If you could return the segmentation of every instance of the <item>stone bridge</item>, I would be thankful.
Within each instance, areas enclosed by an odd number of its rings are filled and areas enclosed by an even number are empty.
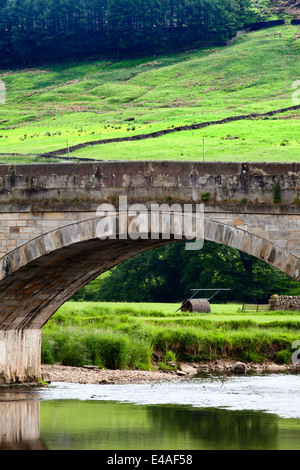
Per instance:
[[[152,248],[183,239],[191,240],[195,232],[197,208],[204,207],[202,238],[232,247],[254,256],[278,268],[296,280],[300,280],[300,163],[268,163],[142,162],[111,162],[81,163],[66,162],[50,164],[0,165],[0,377],[2,382],[38,381],[40,377],[40,352],[41,328],[59,307],[88,282],[125,259]],[[166,226],[160,218],[151,235],[141,228],[145,221],[137,210],[135,215],[120,209],[119,200],[126,198],[128,206],[150,208],[164,205],[175,208]],[[180,208],[191,216],[183,231],[178,226]],[[107,221],[110,236],[99,238],[99,221]],[[106,218],[97,210],[102,203],[107,203]]]

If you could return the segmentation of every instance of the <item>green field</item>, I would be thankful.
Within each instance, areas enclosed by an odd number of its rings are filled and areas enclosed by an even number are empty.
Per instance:
[[[242,35],[232,46],[188,51],[179,54],[123,60],[108,60],[102,59],[48,66],[44,68],[12,71],[0,71],[0,79],[5,82],[7,90],[6,104],[0,106],[0,154],[19,153],[25,156],[0,155],[0,162],[23,162],[46,161],[36,155],[85,142],[144,134],[180,126],[223,119],[230,116],[267,112],[293,106],[293,83],[300,79],[299,63],[300,49],[299,26],[286,25]],[[116,159],[175,160],[202,160],[202,143],[205,139],[205,160],[213,161],[300,161],[299,109],[263,119],[255,119],[213,126],[203,129],[174,133],[153,139],[97,145],[71,152],[71,156],[106,160]]]
[[[79,366],[86,364],[93,364],[103,368],[122,369],[128,368],[139,369],[154,368],[169,369],[169,360],[189,362],[223,359],[232,359],[259,363],[269,360],[281,363],[290,363],[293,351],[290,345],[300,337],[300,312],[274,312],[268,311],[256,313],[242,312],[242,305],[232,304],[221,305],[213,304],[211,314],[204,314],[176,312],[180,304],[153,304],[89,302],[68,302],[61,307],[42,329],[42,363],[60,362],[66,365]]]

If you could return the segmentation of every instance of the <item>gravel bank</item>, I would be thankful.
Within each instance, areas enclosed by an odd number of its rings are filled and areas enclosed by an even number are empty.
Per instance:
[[[178,370],[170,372],[154,371],[122,370],[108,370],[102,369],[92,366],[74,367],[57,364],[51,365],[42,365],[42,376],[45,381],[50,382],[62,382],[86,384],[119,384],[138,383],[154,381],[173,381],[183,377],[190,377],[202,372],[205,373],[213,373],[226,374],[231,373],[231,368],[235,361],[215,361],[195,364],[182,364]],[[256,364],[246,364],[247,372],[275,372],[285,372],[287,371],[300,372],[300,365],[280,365],[272,363]]]
[[[91,366],[87,367],[74,367],[59,365],[42,365],[42,376],[45,381],[56,382],[62,382],[86,384],[95,384],[99,383],[106,384],[116,384],[135,383],[152,381],[173,380],[180,376],[175,373],[167,373],[156,371],[119,370],[106,370]]]

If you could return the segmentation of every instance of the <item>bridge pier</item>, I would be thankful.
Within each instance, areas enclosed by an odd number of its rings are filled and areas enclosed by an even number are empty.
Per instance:
[[[0,385],[19,383],[38,382],[41,377],[41,329],[25,329],[21,330],[15,329],[10,330],[0,330]]]

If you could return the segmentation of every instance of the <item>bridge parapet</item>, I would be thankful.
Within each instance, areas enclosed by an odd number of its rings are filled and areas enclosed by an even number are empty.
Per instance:
[[[49,203],[75,201],[81,202],[110,200],[115,197],[126,194],[128,198],[142,200],[171,198],[177,201],[200,201],[204,193],[210,193],[210,200],[216,203],[248,201],[248,204],[274,204],[274,185],[278,184],[280,192],[280,201],[284,204],[294,204],[300,200],[300,163],[261,163],[203,162],[157,162],[141,161],[119,162],[109,161],[97,163],[69,163],[10,165],[0,165],[0,203],[29,203],[38,202]]]

